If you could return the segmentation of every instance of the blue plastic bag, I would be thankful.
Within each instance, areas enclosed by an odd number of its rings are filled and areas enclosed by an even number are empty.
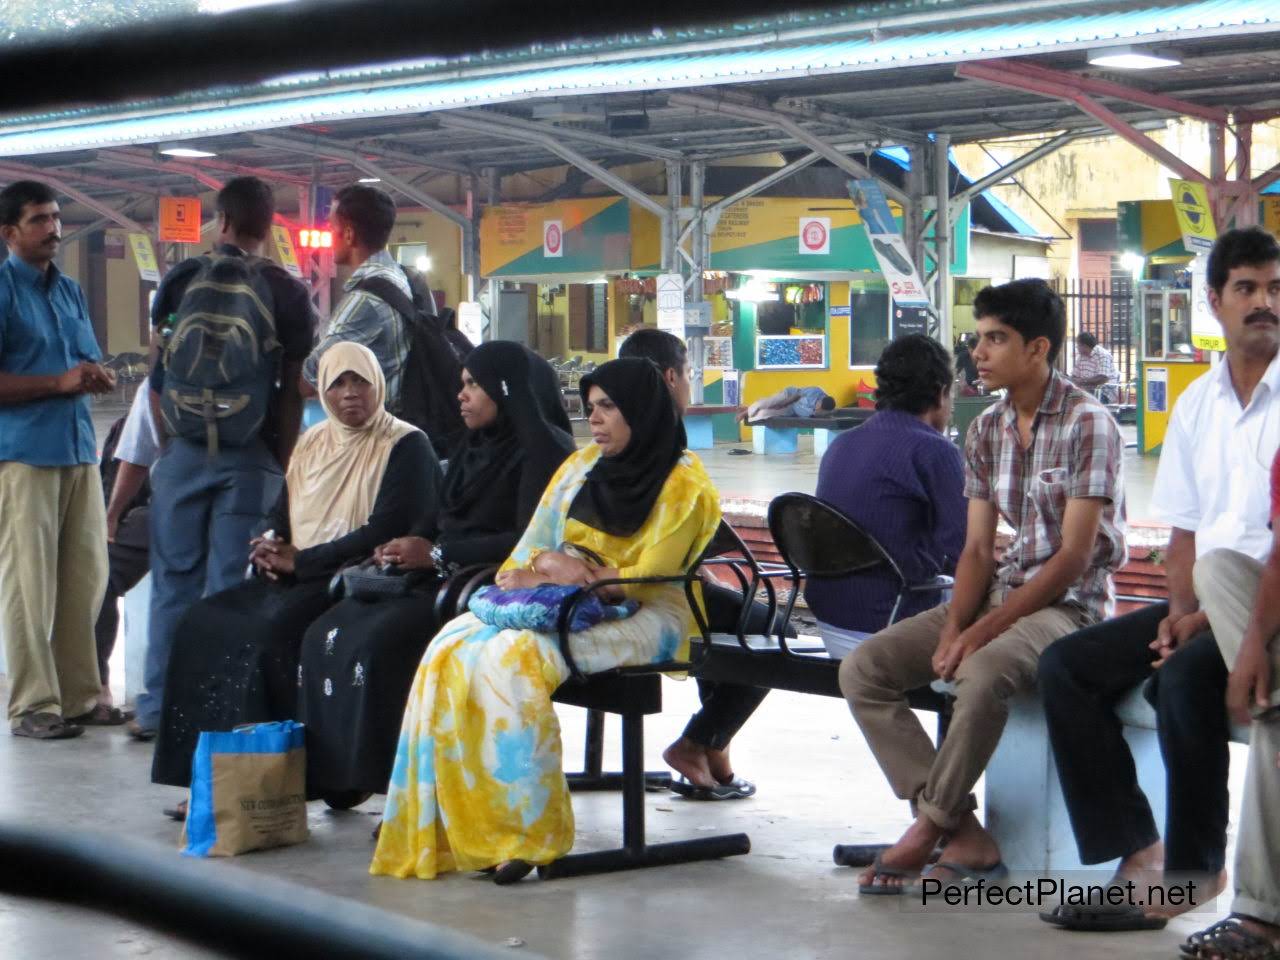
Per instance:
[[[299,843],[308,838],[305,774],[305,726],[295,720],[247,725],[230,732],[201,732],[195,752],[187,819],[184,826],[181,851],[188,856],[230,856],[253,850]]]

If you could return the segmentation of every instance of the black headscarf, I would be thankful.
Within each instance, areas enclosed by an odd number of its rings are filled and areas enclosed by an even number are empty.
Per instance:
[[[631,536],[646,522],[671,471],[687,446],[683,422],[678,418],[668,386],[656,365],[647,359],[626,358],[609,361],[579,380],[584,407],[592,386],[598,386],[617,406],[632,432],[626,449],[614,456],[600,456],[570,507],[568,516],[596,529],[615,536]]]
[[[470,430],[451,455],[443,489],[442,530],[469,514],[508,475],[529,468],[541,469],[542,460],[548,461],[547,477],[574,448],[570,423],[562,404],[558,376],[546,361],[522,345],[511,341],[491,341],[474,348],[467,356],[463,366],[496,404],[499,412],[495,423],[480,430]]]

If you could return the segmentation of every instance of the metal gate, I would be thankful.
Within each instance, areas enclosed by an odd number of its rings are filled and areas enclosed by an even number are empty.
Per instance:
[[[1057,362],[1058,368],[1067,373],[1074,367],[1075,336],[1082,332],[1089,332],[1112,354],[1120,376],[1121,404],[1133,404],[1135,400],[1139,345],[1134,337],[1132,281],[1126,276],[1115,276],[1109,280],[1057,280],[1053,287],[1062,298],[1066,307],[1067,337]]]

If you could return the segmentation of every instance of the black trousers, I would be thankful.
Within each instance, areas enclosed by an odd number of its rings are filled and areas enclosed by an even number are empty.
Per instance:
[[[764,688],[698,680],[699,693],[702,707],[690,720],[682,735],[707,749],[723,750],[768,694],[768,690]],[[725,587],[703,583],[703,596],[711,632],[736,633],[742,602],[742,593]],[[767,605],[753,601],[745,628],[748,634],[765,634],[774,631],[769,621]]]
[[[149,549],[109,542],[108,547],[109,570],[106,593],[95,626],[96,649],[101,681],[104,686],[109,682],[109,663],[117,638],[120,617],[118,606],[119,599],[140,582],[149,570]]]
[[[1148,679],[1145,695],[1157,711],[1159,740],[1167,778],[1165,870],[1171,873],[1218,873],[1224,865],[1229,804],[1227,789],[1229,725],[1224,703],[1228,671],[1211,632],[1200,632],[1155,671],[1149,645],[1155,638],[1159,622],[1168,614],[1168,604],[1158,604],[1068,635],[1048,648],[1039,661],[1039,685],[1060,780],[1082,863],[1093,864],[1127,856],[1159,840],[1149,803],[1138,785],[1134,762],[1113,707],[1136,684]]]

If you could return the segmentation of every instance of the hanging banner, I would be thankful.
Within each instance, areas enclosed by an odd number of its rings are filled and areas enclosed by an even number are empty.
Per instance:
[[[161,242],[184,243],[201,243],[201,205],[198,197],[161,197],[159,201],[158,238]]]
[[[159,283],[161,278],[159,267],[151,239],[146,233],[129,233],[128,236],[140,277],[143,281]]]
[[[660,274],[657,278],[656,292],[657,324],[658,328],[673,334],[683,340],[685,336],[685,326],[684,277],[678,273]]]
[[[543,256],[549,258],[558,258],[563,257],[563,225],[561,220],[545,220],[543,224]]]
[[[799,222],[799,253],[803,255],[829,255],[831,246],[831,217],[800,217]]]
[[[1208,256],[1204,253],[1196,255],[1191,264],[1191,340],[1196,349],[1224,352],[1227,348],[1226,340],[1221,326],[1211,309],[1208,300],[1207,263]]]
[[[851,198],[861,217],[871,242],[872,249],[896,306],[904,308],[929,307],[929,297],[899,233],[880,184],[872,179],[851,179],[848,183]]]
[[[1208,253],[1212,248],[1217,236],[1206,184],[1172,178],[1170,182],[1175,213],[1182,234],[1184,247],[1193,254]]]
[[[281,264],[288,274],[300,279],[303,275],[297,256],[291,232],[288,228],[279,224],[272,224],[272,234]]]

